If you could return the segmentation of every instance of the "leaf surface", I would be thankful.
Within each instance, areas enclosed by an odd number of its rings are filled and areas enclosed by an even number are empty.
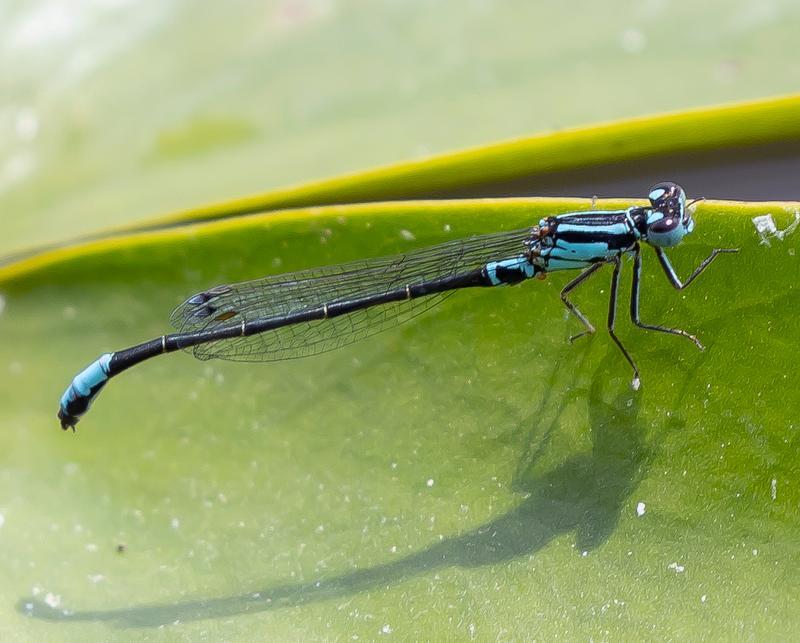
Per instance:
[[[797,626],[796,563],[798,452],[798,234],[759,237],[752,218],[769,214],[780,231],[793,222],[798,203],[699,203],[696,232],[669,253],[680,274],[686,276],[713,247],[740,247],[740,254],[722,257],[686,292],[671,289],[651,253],[645,255],[642,319],[696,332],[708,348],[703,354],[686,340],[632,329],[621,302],[619,334],[639,362],[644,386],[633,393],[628,368],[604,331],[570,346],[566,340],[578,323],[566,318],[558,294],[567,274],[508,288],[463,291],[413,322],[340,350],[312,358],[263,365],[199,362],[182,353],[155,359],[112,380],[74,435],[57,429],[57,399],[76,371],[103,351],[118,349],[165,333],[169,309],[194,291],[225,282],[406,250],[472,234],[519,228],[549,214],[591,207],[587,200],[515,199],[334,206],[203,224],[100,241],[35,257],[0,271],[0,337],[3,519],[0,567],[11,581],[0,586],[0,621],[37,637],[139,635],[127,629],[163,625],[180,636],[371,639],[390,633],[408,639],[638,638],[647,635],[693,638],[712,630],[718,638],[784,636]],[[604,270],[575,295],[584,312],[603,328],[610,275]]]

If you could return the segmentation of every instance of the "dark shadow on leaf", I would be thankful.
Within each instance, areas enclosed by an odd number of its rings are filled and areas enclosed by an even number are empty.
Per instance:
[[[68,611],[52,609],[31,597],[20,600],[17,607],[21,613],[40,619],[63,622],[85,621],[110,622],[120,627],[147,627],[272,610],[346,597],[362,592],[395,584],[416,576],[430,574],[444,568],[491,566],[535,554],[563,533],[574,533],[577,552],[591,550],[603,544],[615,528],[632,492],[646,473],[651,459],[638,418],[640,396],[619,387],[617,355],[609,353],[594,376],[589,390],[574,390],[568,385],[557,385],[559,365],[555,365],[552,381],[545,384],[543,398],[527,422],[529,440],[535,437],[537,445],[527,445],[515,474],[514,488],[524,499],[511,511],[460,535],[453,536],[400,560],[306,584],[286,584],[257,588],[234,596],[188,601],[174,604],[148,605],[104,611]],[[571,399],[580,403],[587,399],[590,422],[591,447],[540,473],[540,459],[558,426],[560,411]],[[553,416],[543,427],[540,418]]]

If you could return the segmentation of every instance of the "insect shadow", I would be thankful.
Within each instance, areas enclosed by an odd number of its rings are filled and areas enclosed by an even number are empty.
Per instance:
[[[310,583],[289,583],[254,588],[247,592],[226,597],[199,599],[171,604],[144,605],[112,610],[65,611],[52,609],[33,598],[22,598],[16,606],[19,612],[39,619],[64,622],[110,622],[119,627],[147,627],[280,609],[346,597],[451,567],[483,567],[534,555],[562,534],[574,533],[577,552],[589,551],[602,545],[613,532],[624,509],[630,508],[629,496],[647,473],[654,451],[645,444],[645,432],[639,420],[640,395],[619,387],[619,379],[612,376],[610,364],[617,364],[608,355],[592,378],[589,390],[577,389],[555,383],[564,372],[557,363],[540,402],[524,423],[526,445],[513,480],[513,489],[524,498],[514,509],[466,532],[448,538],[401,559]],[[558,428],[560,413],[570,401],[588,400],[590,447],[547,469],[539,464]],[[542,426],[541,418],[548,413],[553,417]],[[656,434],[675,428],[665,425]],[[658,444],[658,435],[651,436],[651,443]],[[616,397],[606,392],[616,386]]]

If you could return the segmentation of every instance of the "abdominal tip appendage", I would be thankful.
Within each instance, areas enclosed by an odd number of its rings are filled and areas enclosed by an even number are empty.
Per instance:
[[[76,416],[72,416],[60,409],[58,413],[58,418],[60,421],[62,430],[66,431],[71,428],[74,433],[75,431],[75,426],[79,420]]]
[[[639,390],[641,385],[641,381],[638,375],[636,375],[633,379],[631,383],[631,385],[634,391],[638,391]]]

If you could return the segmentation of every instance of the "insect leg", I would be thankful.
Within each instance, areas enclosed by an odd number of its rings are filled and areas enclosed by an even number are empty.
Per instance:
[[[617,302],[619,278],[621,267],[621,262],[619,256],[613,260],[614,268],[611,284],[611,288],[609,300],[609,307],[607,328],[612,339],[617,345],[631,366],[634,372],[632,383],[633,390],[638,390],[640,386],[640,378],[639,371],[634,361],[615,333],[616,306]]]
[[[668,279],[675,289],[681,290],[687,287],[708,267],[719,254],[726,253],[736,253],[739,249],[714,249],[701,263],[687,279],[685,282],[682,282],[675,271],[663,249],[657,246],[653,246],[660,263]]]
[[[567,295],[586,280],[604,264],[596,263],[587,268],[565,286],[560,293],[561,298],[566,307],[582,322],[586,330],[570,337],[569,340],[571,342],[585,335],[595,333],[595,328],[578,308],[570,300]]]
[[[694,343],[700,350],[704,350],[703,344],[693,335],[681,329],[672,328],[644,323],[640,319],[639,307],[640,299],[639,295],[640,291],[641,265],[641,250],[638,243],[634,250],[634,268],[631,292],[630,311],[630,315],[631,319],[635,325],[641,328],[685,337]],[[710,264],[710,259],[706,261]]]

